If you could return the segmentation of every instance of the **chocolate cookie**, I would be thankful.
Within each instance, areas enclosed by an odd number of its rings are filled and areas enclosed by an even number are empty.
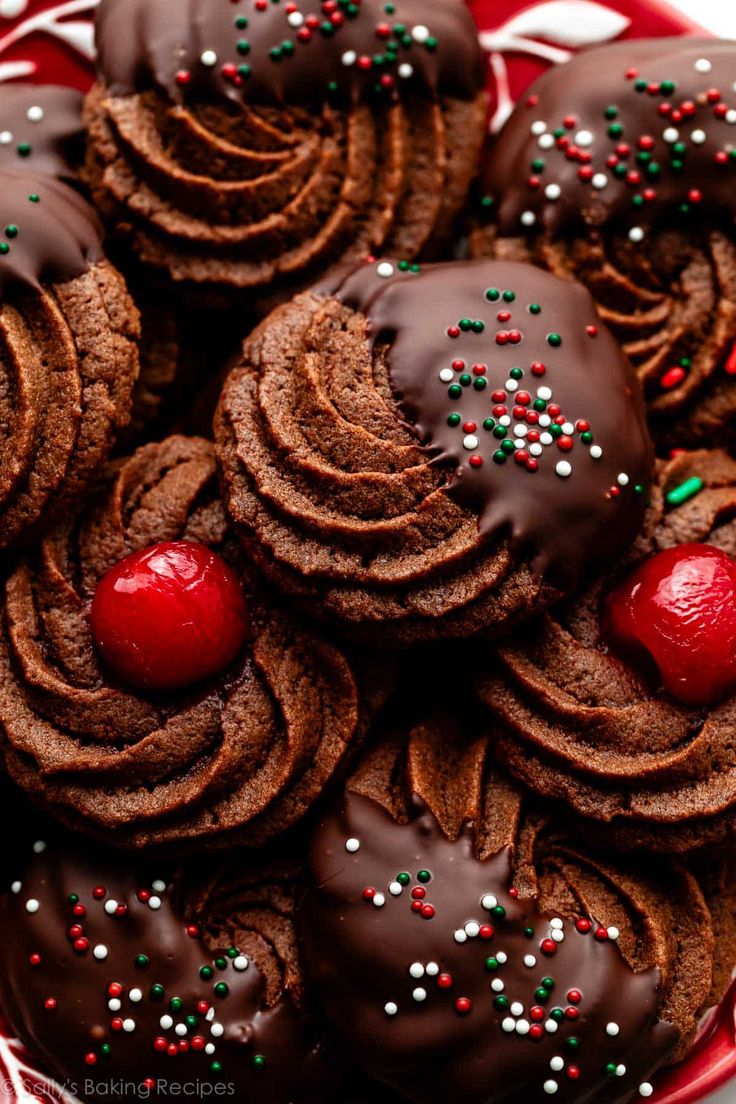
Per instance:
[[[640,527],[651,464],[651,448],[635,378],[607,330],[600,324],[587,292],[529,266],[476,262],[416,267],[384,261],[344,271],[274,312],[246,342],[243,362],[225,384],[215,428],[227,508],[244,545],[270,578],[314,614],[334,620],[367,639],[405,643],[499,629],[575,587],[586,570],[620,551]]]
[[[398,0],[388,13],[383,0],[331,1],[328,9],[301,1],[294,6],[253,3],[236,10],[220,0],[184,1],[173,13],[170,0],[103,0],[97,17],[98,83],[88,97],[85,114],[89,138],[87,176],[110,233],[123,239],[144,264],[178,284],[231,305],[233,292],[255,289],[282,296],[340,259],[356,260],[371,252],[391,250],[407,258],[440,250],[447,241],[477,168],[487,109],[476,26],[462,0]]]
[[[91,207],[71,187],[54,178],[24,172],[0,173],[0,348],[0,550],[30,540],[55,520],[75,509],[106,458],[118,429],[130,419],[131,395],[138,372],[138,314],[116,269],[104,258],[97,219]]]
[[[81,118],[83,95],[74,89],[59,85],[4,84],[0,112],[0,171],[30,171],[74,181],[84,161],[84,135]]]
[[[626,860],[592,852],[576,832],[537,810],[493,765],[487,738],[438,715],[403,737],[387,738],[373,750],[348,784],[343,806],[325,818],[310,844],[309,890],[296,916],[307,976],[335,1034],[356,1064],[394,1087],[415,1104],[539,1104],[553,1094],[566,1101],[622,1102],[651,1095],[650,1077],[657,1068],[684,1053],[694,1035],[700,1012],[721,995],[712,986],[722,961],[733,961],[733,927],[720,938],[696,878],[675,863]]]
[[[635,365],[644,386],[654,429],[664,444],[713,444],[732,439],[736,415],[736,248],[733,231],[736,160],[733,155],[736,102],[733,86],[736,43],[709,39],[635,40],[584,52],[545,74],[522,100],[489,154],[483,188],[491,225],[478,227],[472,238],[473,255],[530,260],[560,275],[580,279],[590,288],[601,312]]]
[[[111,469],[105,488],[78,523],[61,525],[12,573],[5,586],[5,618],[0,651],[0,719],[5,760],[11,777],[35,800],[64,820],[123,848],[168,843],[180,848],[230,846],[237,840],[257,846],[301,817],[340,768],[384,694],[389,677],[385,660],[378,671],[367,661],[352,665],[338,649],[270,601],[257,580],[229,547],[225,517],[218,500],[213,449],[206,441],[175,437],[143,448]],[[230,559],[244,579],[243,588],[221,554]]]
[[[77,1098],[94,1102],[111,1094],[110,1086],[122,1082],[163,1100],[178,1095],[173,1083],[203,1086],[200,1092],[267,1104],[312,1104],[326,1099],[332,1076],[317,1029],[307,1009],[293,928],[293,899],[301,879],[299,863],[289,860],[238,856],[219,864],[178,866],[150,860],[137,862],[90,847],[88,843],[45,824],[42,837],[7,856],[0,910],[5,938],[0,953],[0,1000],[13,1031],[50,1072]]]
[[[477,682],[480,696],[497,720],[497,755],[514,774],[537,793],[563,801],[579,814],[598,824],[599,833],[612,844],[684,851],[733,836],[736,824],[736,755],[732,737],[736,707],[732,678],[716,689],[715,700],[687,702],[663,690],[661,672],[639,661],[638,646],[614,650],[606,626],[606,600],[634,565],[650,564],[659,553],[703,548],[736,556],[736,462],[721,451],[686,453],[661,466],[644,535],[634,552],[616,573],[574,602],[545,615],[498,649],[498,665],[488,666]],[[730,663],[730,647],[718,622],[718,610],[732,608],[717,592],[709,599],[710,579],[703,577],[700,603],[694,602],[685,615],[700,641],[685,637],[684,661],[696,678],[705,678],[719,660]],[[672,663],[678,641],[678,625],[670,623],[661,648]],[[673,691],[685,699],[702,697],[686,693],[686,684]],[[656,608],[644,614],[654,622]],[[702,644],[710,651],[695,652]]]

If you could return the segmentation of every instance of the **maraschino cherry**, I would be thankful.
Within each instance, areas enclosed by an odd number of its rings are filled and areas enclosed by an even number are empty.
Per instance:
[[[249,632],[249,617],[240,580],[222,558],[204,545],[185,541],[161,543],[125,557],[104,576],[97,587],[91,610],[91,624],[95,643],[103,659],[124,683],[145,691],[171,691],[191,686],[223,671],[234,661]]]
[[[695,705],[712,704],[736,687],[736,562],[722,550],[702,544],[688,544],[663,551],[643,563],[607,600],[607,628],[612,644],[626,657],[635,661],[644,653],[656,664],[664,689],[681,702]]]

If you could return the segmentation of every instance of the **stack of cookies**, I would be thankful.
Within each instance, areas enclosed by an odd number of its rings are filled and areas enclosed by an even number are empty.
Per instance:
[[[101,0],[97,18],[98,78],[85,100],[65,88],[17,86],[2,98],[0,160],[0,729],[4,829],[18,841],[3,857],[0,1007],[34,1063],[86,1104],[133,1095],[233,1096],[245,1104],[448,1104],[624,1104],[654,1095],[657,1071],[685,1057],[736,967],[736,276],[736,43],[684,39],[631,42],[582,54],[532,87],[493,146],[484,150],[487,104],[478,35],[463,0]]]

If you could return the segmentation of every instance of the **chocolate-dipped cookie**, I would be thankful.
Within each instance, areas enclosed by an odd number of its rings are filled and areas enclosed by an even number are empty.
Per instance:
[[[60,525],[11,574],[5,586],[4,622],[0,652],[0,722],[4,757],[11,777],[35,800],[66,821],[123,848],[165,843],[181,848],[231,846],[235,840],[257,845],[296,822],[340,769],[384,693],[388,679],[386,659],[378,670],[368,659],[352,665],[339,649],[271,602],[260,583],[233,552],[217,491],[213,447],[203,440],[172,437],[113,465],[101,494],[90,502],[81,522]]]
[[[132,392],[138,373],[138,315],[119,272],[104,258],[98,222],[92,209],[72,187],[52,177],[16,171],[0,174],[0,450],[0,550],[31,540],[57,519],[75,509],[106,458],[118,431],[130,418]]]
[[[732,611],[736,584],[736,528],[733,517],[736,494],[736,462],[722,451],[684,453],[660,467],[645,531],[634,551],[612,575],[577,600],[547,614],[498,649],[497,663],[489,664],[478,680],[479,694],[497,720],[497,755],[533,791],[565,802],[610,844],[685,851],[719,840],[732,839],[736,828],[736,756],[732,737],[736,704]]]
[[[490,221],[472,234],[473,255],[530,260],[560,275],[580,279],[591,289],[601,312],[635,365],[644,386],[653,425],[663,444],[717,444],[732,439],[736,414],[736,248],[733,231],[736,160],[733,155],[736,102],[733,85],[736,46],[734,42],[692,38],[635,40],[584,52],[544,75],[521,101],[487,157],[483,190]]]
[[[85,105],[89,140],[87,176],[110,233],[123,239],[145,266],[204,298],[231,301],[233,292],[258,290],[283,296],[338,260],[355,260],[380,249],[410,258],[443,248],[477,169],[487,109],[477,31],[463,0],[398,0],[388,13],[382,0],[277,5],[250,0],[234,8],[218,0],[134,0],[103,0],[97,16],[98,80]]]
[[[226,382],[215,423],[227,508],[243,544],[269,577],[313,614],[337,621],[366,639],[405,643],[498,630],[574,588],[586,571],[621,550],[640,527],[651,466],[651,449],[635,376],[595,311],[587,291],[527,266],[481,262],[418,266],[381,260],[338,272],[318,287],[276,310],[246,342],[243,361]]]
[[[37,85],[19,83],[4,85],[0,110],[0,171],[29,171],[54,176],[74,182],[84,160],[84,135],[81,116],[83,98],[80,92],[71,88],[53,85]]]
[[[202,1086],[199,1095],[232,1096],[245,1104],[315,1104],[326,1099],[333,1080],[317,1029],[307,1009],[293,926],[293,900],[302,876],[296,860],[234,856],[223,863],[181,866],[150,859],[135,861],[90,847],[89,843],[44,823],[33,843],[28,841],[5,859],[0,911],[5,939],[0,954],[0,999],[11,1028],[41,1063],[75,1098],[93,1102],[110,1095],[112,1085],[124,1083],[163,1100],[178,1094],[172,1083]]]
[[[674,863],[625,860],[591,852],[580,835],[540,812],[494,767],[488,740],[447,717],[437,716],[405,736],[385,739],[371,752],[348,784],[343,804],[319,825],[310,844],[309,889],[296,917],[307,976],[333,1030],[354,1062],[417,1104],[540,1104],[551,1095],[567,1102],[622,1102],[651,1095],[651,1076],[657,1068],[686,1051],[701,1011],[720,996],[712,980],[734,951],[732,927],[718,934],[696,878]]]

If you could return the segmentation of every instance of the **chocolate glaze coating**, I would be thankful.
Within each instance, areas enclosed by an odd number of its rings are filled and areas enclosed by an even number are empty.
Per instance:
[[[0,252],[0,303],[18,290],[37,289],[46,283],[62,284],[84,274],[94,262],[102,260],[101,229],[92,207],[72,188],[59,180],[28,172],[8,172],[0,174],[0,249],[7,246],[7,252]],[[38,196],[37,201],[31,200],[29,196]]]
[[[424,266],[420,273],[402,272],[391,263],[363,265],[351,272],[334,275],[318,288],[366,316],[372,349],[386,347],[392,388],[420,440],[427,445],[433,464],[455,471],[447,489],[452,497],[478,515],[481,530],[489,539],[507,530],[517,553],[529,554],[534,569],[569,588],[581,577],[587,565],[614,557],[635,535],[641,523],[653,459],[640,393],[632,370],[598,317],[588,291],[521,264],[478,262]],[[523,443],[535,471],[509,457],[498,463],[500,438]],[[545,408],[556,405],[569,452],[549,435],[560,431]],[[539,395],[547,396],[538,422],[528,425],[525,417]],[[491,417],[494,407],[502,405],[511,423],[504,432],[500,417]],[[593,444],[583,442],[579,422],[588,422]],[[542,444],[530,447],[526,435],[531,430],[541,433]],[[571,473],[563,477],[561,463],[571,466]],[[543,375],[535,375],[532,365],[542,366]],[[483,428],[489,416],[496,430]],[[520,367],[522,378],[511,376]],[[456,387],[459,398],[447,393]]]
[[[235,5],[214,0],[103,0],[97,15],[98,70],[101,78],[115,95],[157,87],[179,104],[193,93],[221,100],[278,103],[325,99],[330,82],[337,83],[336,93],[354,101],[370,93],[383,73],[393,75],[388,92],[396,97],[403,86],[418,88],[424,95],[448,94],[469,100],[482,86],[482,58],[474,22],[462,0],[434,0],[429,8],[422,0],[397,0],[395,14],[387,17],[383,0],[362,0],[354,17],[337,8],[338,25],[318,10],[319,23],[305,43],[298,36],[310,30],[307,20],[319,6],[299,3],[297,12],[288,14],[284,5],[266,4],[262,11],[251,1]],[[399,44],[396,63],[365,70],[357,63],[360,58],[383,54],[397,24],[404,25],[409,44]],[[251,69],[248,77],[237,76],[237,68],[245,64]],[[277,59],[272,54],[286,42],[290,44]],[[235,26],[239,17],[248,21],[245,27]],[[379,31],[382,26],[393,28],[387,36]],[[328,34],[319,28],[330,25]]]
[[[84,156],[83,128],[81,120],[82,94],[75,89],[53,85],[35,85],[20,83],[4,85],[0,105],[0,169],[12,171],[28,170],[74,181]]]
[[[139,1084],[146,1079],[224,1084],[229,1095],[243,1103],[282,1104],[323,1100],[329,1076],[317,1033],[305,1011],[291,915],[298,868],[282,861],[258,867],[248,859],[208,868],[167,869],[159,861],[124,861],[52,829],[53,842],[27,845],[3,866],[13,868],[0,899],[4,938],[0,954],[0,992],[3,1010],[18,1036],[59,1080],[72,1082],[71,1091],[85,1100],[100,1098],[93,1085],[121,1079]],[[71,926],[80,926],[87,949],[75,949]],[[76,913],[69,894],[76,894],[85,914]],[[196,1010],[199,1000],[206,1000],[215,1014]],[[178,1050],[173,1055],[153,1043],[157,1039]],[[223,981],[229,991],[219,996],[214,987]],[[212,977],[200,976],[202,966],[212,967]],[[111,983],[123,987],[119,995],[108,990]],[[151,991],[156,984],[165,987],[163,996]],[[165,1100],[169,1094],[164,1087],[155,1095]],[[227,964],[222,970],[214,961],[221,956]],[[146,965],[135,964],[139,955],[146,955]],[[178,1010],[169,1003],[174,997],[182,1002]],[[241,957],[226,954],[234,946]]]
[[[511,897],[512,862],[509,848],[481,861],[474,855],[473,826],[466,825],[458,839],[448,840],[431,811],[416,801],[409,822],[399,823],[379,804],[358,794],[349,794],[342,809],[322,822],[311,844],[310,876],[313,887],[298,915],[308,971],[327,1015],[354,1060],[419,1104],[540,1104],[549,1098],[552,1081],[564,1102],[625,1102],[672,1052],[678,1039],[675,1027],[657,1021],[660,979],[657,967],[635,974],[611,940],[600,942],[553,913],[542,912],[535,898]],[[424,888],[435,915],[427,920],[412,909],[410,885],[394,897],[387,887],[402,871],[411,872],[411,887]],[[540,943],[557,931],[564,934],[551,957],[540,953]],[[490,982],[501,978],[508,1007],[499,1009]],[[363,898],[365,887],[376,887],[386,898],[382,908]],[[555,982],[543,1005],[534,993],[547,975]],[[498,918],[482,901],[490,893],[505,913]],[[577,1019],[552,1019],[552,1010],[577,1009]],[[488,972],[484,960],[505,953],[508,960]],[[458,997],[473,1001],[469,1013],[455,1010]],[[626,1069],[620,1076],[604,1072],[609,1061]],[[494,929],[488,940],[477,934],[478,924]],[[428,870],[432,879],[422,885],[415,875]],[[345,848],[351,838],[361,843],[355,854]],[[540,1039],[529,1028],[538,1022],[545,1026]],[[409,970],[431,963],[420,978]],[[578,1005],[568,994],[576,989],[583,995]],[[451,975],[452,984],[443,989],[441,976]],[[393,1016],[384,1009],[390,1001],[398,1007]],[[577,1080],[569,1077],[570,1066],[579,1069]],[[610,1022],[618,1026],[615,1037],[607,1032]],[[532,968],[523,961],[530,954],[536,959]],[[569,1043],[570,1037],[579,1039],[579,1050]]]
[[[573,228],[615,226],[631,233],[631,241],[639,241],[650,224],[678,221],[684,224],[720,218],[731,224],[736,214],[736,160],[731,155],[734,146],[736,42],[681,37],[630,41],[580,53],[565,65],[553,67],[537,81],[517,107],[491,151],[484,174],[484,192],[495,201],[495,213],[502,235],[544,229],[559,237]],[[621,168],[606,164],[611,156]]]

